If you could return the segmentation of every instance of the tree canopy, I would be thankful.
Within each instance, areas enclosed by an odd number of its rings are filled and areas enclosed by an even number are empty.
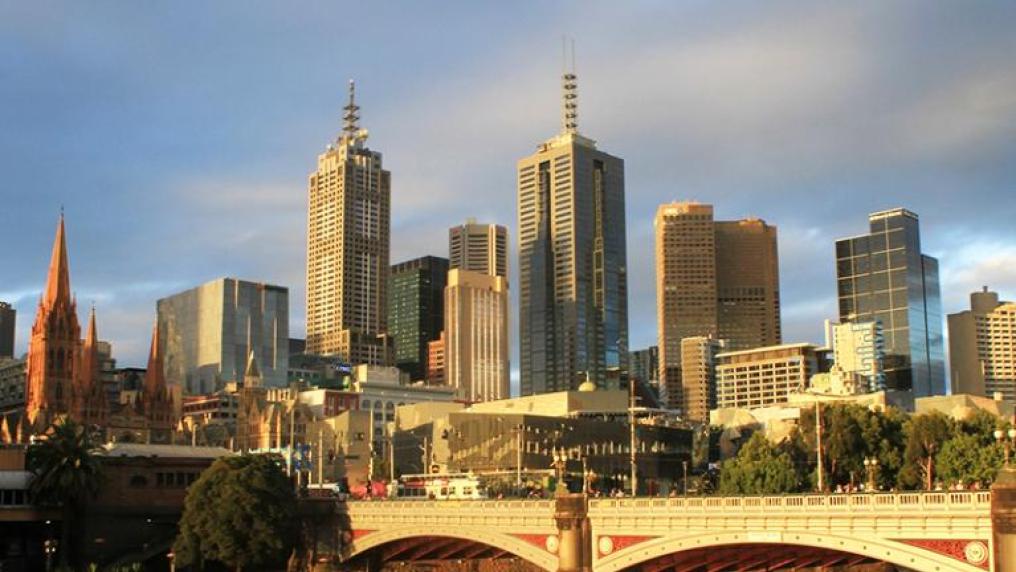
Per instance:
[[[218,561],[239,570],[245,567],[262,567],[284,563],[295,542],[297,526],[296,497],[291,483],[281,467],[282,461],[277,455],[246,455],[219,458],[188,490],[179,533],[173,548],[181,565],[199,564],[205,561]]]
[[[747,494],[775,494],[795,492],[799,490],[801,484],[799,475],[789,452],[771,444],[761,433],[755,433],[741,449],[736,457],[723,463],[718,491],[724,495]]]

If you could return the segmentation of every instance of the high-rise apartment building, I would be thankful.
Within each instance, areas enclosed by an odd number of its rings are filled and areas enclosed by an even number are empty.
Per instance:
[[[914,397],[945,394],[945,373],[941,307],[937,260],[921,253],[918,216],[907,210],[898,208],[869,214],[870,233],[836,241],[839,314],[840,322],[859,322],[878,321],[882,326],[885,345],[884,367],[887,389],[912,391]]]
[[[466,223],[449,229],[449,254],[450,268],[467,270],[507,278],[508,274],[507,252],[508,233],[506,227],[499,225],[478,223],[470,217]]]
[[[723,352],[726,346],[725,341],[703,336],[686,337],[681,340],[681,378],[683,401],[682,408],[685,420],[694,423],[709,423],[709,411],[716,408],[716,381],[715,374],[717,353]]]
[[[444,293],[449,265],[449,260],[431,255],[392,265],[388,288],[388,332],[394,346],[394,360],[397,367],[408,374],[413,381],[425,379],[428,360],[427,355],[429,342],[438,338],[444,328]]]
[[[833,366],[841,374],[857,376],[864,381],[862,390],[870,392],[878,391],[885,388],[885,374],[883,370],[884,350],[884,338],[881,323],[876,321],[860,322],[832,323],[827,320],[827,346],[831,346],[833,353]]]
[[[160,348],[167,378],[182,384],[184,391],[191,394],[209,393],[221,389],[226,381],[242,381],[250,353],[253,349],[265,386],[284,386],[287,382],[289,349],[288,288],[230,278],[221,278],[183,292],[158,300],[157,307]]]
[[[0,301],[0,358],[9,358],[14,357],[16,311],[10,303]]]
[[[650,347],[630,352],[630,371],[629,376],[631,380],[635,380],[647,387],[653,388],[655,392],[658,388],[659,362],[659,351],[657,346],[650,346]]]
[[[563,77],[564,104],[562,132],[539,146],[536,152],[517,163],[518,185],[521,393],[525,395],[575,389],[588,378],[599,387],[617,388],[627,377],[628,352],[627,281],[623,160],[598,150],[594,141],[578,133],[575,74],[567,72]]]
[[[506,278],[464,270],[455,269],[448,271],[448,284],[445,291],[445,322],[444,343],[446,384],[456,389],[457,397],[471,402],[504,399],[509,397],[508,290]]]
[[[982,291],[971,294],[971,309],[948,315],[952,393],[992,397],[996,392],[1001,393],[1004,399],[1011,402],[1016,401],[1016,303],[1000,301],[998,293],[990,291],[985,286]]]
[[[389,343],[383,334],[387,333],[387,281],[389,273],[390,209],[390,173],[383,169],[381,153],[366,148],[367,131],[358,128],[359,108],[355,103],[353,85],[350,81],[349,103],[345,106],[344,129],[338,140],[319,156],[317,170],[309,177],[309,196],[307,260],[307,353],[334,355],[347,362],[385,365],[390,359]]]
[[[428,342],[428,348],[426,382],[429,385],[447,385],[446,370],[445,339],[444,332],[442,332],[438,339]]]
[[[716,407],[721,408],[741,408],[752,409],[788,403],[788,396],[806,388],[812,375],[819,372],[815,346],[810,344],[785,344],[716,354]]]
[[[677,202],[659,206],[655,217],[656,249],[657,311],[660,358],[661,399],[668,408],[685,408],[681,377],[681,343],[684,338],[701,337],[726,340],[727,348],[733,350],[780,344],[781,339],[777,234],[776,228],[760,220],[714,221],[712,205],[691,202]]]

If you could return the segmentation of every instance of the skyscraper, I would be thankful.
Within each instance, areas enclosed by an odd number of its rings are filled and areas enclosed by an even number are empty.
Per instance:
[[[390,173],[382,168],[382,154],[366,147],[367,131],[358,127],[359,107],[354,103],[354,82],[350,81],[349,103],[345,107],[343,132],[337,141],[319,156],[317,171],[310,175],[307,256],[307,353],[335,355],[347,362],[386,365],[390,358],[387,341],[383,335],[387,330],[387,281],[389,273],[390,209]]]
[[[690,202],[677,202],[659,206],[654,223],[656,235],[657,316],[660,353],[660,376],[661,400],[670,408],[688,408],[683,393],[681,344],[684,338],[701,337],[723,340],[728,351],[780,344],[781,340],[777,229],[758,219],[714,221],[712,205]],[[695,407],[712,400],[695,397]],[[695,377],[688,383],[700,387],[700,377]]]
[[[453,269],[448,272],[448,284],[445,290],[445,324],[444,343],[446,382],[450,387],[454,387],[459,398],[469,401],[487,401],[509,398],[508,287],[506,278],[467,270]]]
[[[16,310],[9,303],[0,301],[0,358],[9,358],[14,356]]]
[[[157,307],[161,359],[166,368],[165,377],[179,382],[187,393],[196,394],[217,391],[226,381],[242,381],[249,355],[252,350],[261,368],[264,382],[267,386],[286,386],[289,361],[288,288],[232,278],[220,278],[183,292],[158,300]]]
[[[885,345],[884,369],[887,389],[910,390],[917,397],[945,394],[945,376],[941,304],[939,288],[937,259],[921,254],[918,215],[907,210],[898,208],[869,214],[870,233],[836,241],[839,312],[841,322],[879,321],[882,326]]]
[[[1016,401],[1016,303],[1000,301],[998,293],[990,291],[985,286],[982,291],[970,294],[971,308],[948,316],[952,394],[962,393],[990,397],[999,391],[1009,402]]]
[[[681,339],[681,369],[682,391],[684,402],[682,407],[685,420],[696,423],[709,423],[709,411],[716,408],[717,399],[715,370],[716,366],[716,356],[726,348],[723,340],[718,340],[705,336],[694,336]]]
[[[521,395],[576,389],[587,377],[601,387],[619,387],[627,375],[628,348],[627,283],[624,184],[624,161],[597,149],[595,141],[580,134],[577,127],[576,78],[573,72],[563,75],[563,112],[561,133],[538,146],[537,152],[517,162],[518,186]]]
[[[410,379],[415,381],[424,379],[427,367],[428,342],[438,339],[444,327],[444,296],[449,263],[448,259],[432,256],[425,256],[391,266],[389,282],[388,331],[394,345],[395,365],[410,375]]]
[[[466,223],[449,229],[449,254],[450,268],[473,271],[508,278],[507,249],[508,234],[506,227],[499,225],[478,223],[470,217]]]

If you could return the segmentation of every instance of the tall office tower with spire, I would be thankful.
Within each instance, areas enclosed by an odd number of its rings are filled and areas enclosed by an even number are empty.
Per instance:
[[[471,217],[462,225],[451,227],[449,231],[449,254],[450,268],[478,272],[492,276],[508,277],[507,249],[508,235],[507,229],[502,225],[478,223]]]
[[[703,337],[723,341],[727,349],[736,350],[775,345],[781,343],[777,236],[776,228],[760,220],[714,221],[712,205],[690,202],[676,202],[659,206],[655,219],[657,298],[661,400],[668,407],[694,412],[701,417],[704,404],[714,403],[713,387],[702,388],[702,377],[697,375],[684,381],[682,374],[682,339]],[[694,388],[694,396],[684,394],[685,385]]]
[[[519,251],[521,391],[523,395],[575,389],[588,378],[600,387],[618,387],[627,380],[628,344],[624,161],[597,149],[596,142],[580,134],[577,127],[576,76],[570,72],[563,75],[562,132],[538,146],[537,151],[517,163]]]
[[[387,283],[389,274],[390,222],[390,173],[383,169],[382,154],[366,147],[367,131],[358,127],[359,109],[354,100],[354,83],[350,81],[349,101],[345,108],[343,131],[338,140],[319,156],[317,171],[310,175],[307,250],[307,353],[333,355],[353,364],[390,365],[391,357],[387,335]]]
[[[921,253],[918,215],[905,209],[897,208],[869,214],[869,233],[836,241],[839,312],[841,322],[880,322],[883,330],[885,353],[883,364],[887,389],[912,391],[915,397],[945,394],[946,390],[942,317],[937,260]]]

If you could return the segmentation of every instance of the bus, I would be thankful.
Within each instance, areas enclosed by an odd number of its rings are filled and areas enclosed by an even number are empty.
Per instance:
[[[488,498],[486,486],[479,477],[471,473],[447,473],[443,474],[425,474],[403,475],[399,481],[398,494],[399,498],[409,499],[432,500],[467,499],[483,499]]]

